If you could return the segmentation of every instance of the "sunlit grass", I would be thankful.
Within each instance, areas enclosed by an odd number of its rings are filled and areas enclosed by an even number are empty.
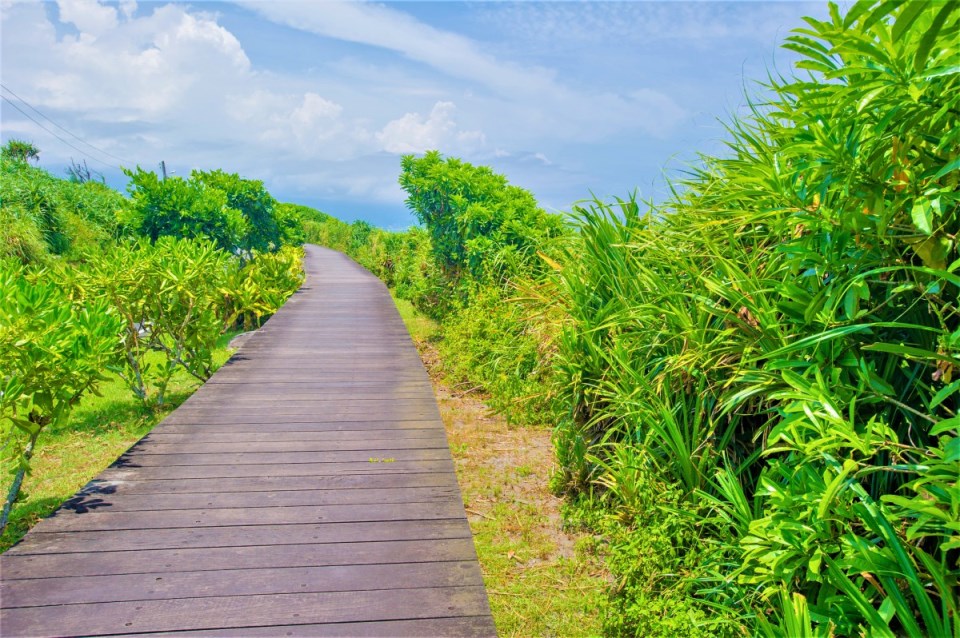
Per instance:
[[[397,306],[430,371],[447,433],[467,514],[497,629],[500,636],[593,636],[601,634],[601,610],[608,585],[607,572],[590,536],[561,529],[560,500],[547,488],[554,463],[549,430],[543,427],[509,427],[504,418],[492,414],[480,396],[454,392],[442,375],[447,367],[431,344],[437,340],[440,326],[417,312],[407,300],[395,299]]]

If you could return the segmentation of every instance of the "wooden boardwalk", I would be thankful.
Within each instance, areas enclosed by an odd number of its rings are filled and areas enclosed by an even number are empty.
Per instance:
[[[427,374],[384,285],[340,253],[312,246],[307,248],[307,284],[188,401],[0,559],[0,636],[176,634],[231,636],[486,636],[496,635],[446,439]]]

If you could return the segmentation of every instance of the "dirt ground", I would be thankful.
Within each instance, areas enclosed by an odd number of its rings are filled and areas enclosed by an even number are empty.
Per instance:
[[[592,550],[592,539],[563,529],[560,511],[562,500],[549,492],[549,479],[554,466],[550,429],[509,426],[504,418],[491,412],[480,393],[451,386],[438,375],[437,354],[430,344],[422,341],[417,345],[431,377],[457,470],[457,475],[500,636],[584,636],[600,634],[599,606],[608,581],[601,559]]]

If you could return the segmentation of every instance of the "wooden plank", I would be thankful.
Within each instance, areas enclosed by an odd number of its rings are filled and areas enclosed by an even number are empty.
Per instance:
[[[351,403],[362,404],[368,401],[387,401],[409,399],[420,399],[424,397],[423,388],[412,388],[401,390],[391,390],[389,385],[352,391],[346,398],[342,389],[323,387],[308,391],[298,388],[276,388],[270,391],[264,391],[259,386],[252,384],[221,384],[199,396],[195,394],[183,405],[189,405],[194,401],[228,401],[234,405],[269,404],[287,401],[292,403],[305,402],[321,404],[346,401]],[[283,389],[283,395],[277,392]]]
[[[461,503],[461,495],[456,487],[373,488],[275,491],[159,494],[127,494],[122,486],[107,493],[100,491],[85,491],[70,499],[61,507],[66,511],[79,512],[97,510],[115,512],[180,510],[187,509],[228,509],[276,507],[308,507],[328,505],[374,505],[408,503],[445,502]]]
[[[313,408],[319,413],[338,408],[364,408],[375,410],[395,404],[402,405],[406,408],[429,406],[431,400],[435,401],[434,396],[424,396],[421,390],[415,392],[421,396],[412,397],[413,391],[408,392],[403,395],[386,393],[375,388],[370,392],[349,397],[335,397],[336,389],[328,390],[321,394],[298,394],[288,389],[290,400],[284,400],[280,392],[275,392],[270,395],[245,392],[240,397],[232,384],[230,393],[212,392],[183,404],[180,408],[202,409],[218,403],[237,411],[245,408],[256,409],[278,409],[287,403],[292,409]]]
[[[434,434],[438,433],[436,421],[425,419],[418,419],[401,421],[395,420],[370,420],[326,422],[315,419],[296,422],[289,421],[265,422],[254,419],[238,417],[234,422],[213,423],[200,419],[177,423],[167,420],[155,428],[154,433],[186,433],[203,432],[238,433],[255,432],[260,433],[283,432],[353,432],[373,430],[429,430]]]
[[[322,522],[364,522],[373,521],[454,519],[462,512],[462,503],[435,502],[431,503],[399,503],[297,507],[279,507],[165,510],[161,511],[111,511],[107,503],[103,507],[92,505],[71,510],[63,507],[45,521],[45,531],[86,531],[132,529],[163,529],[179,527],[216,527],[236,525],[317,523]]]
[[[185,444],[181,443],[160,443],[151,441],[142,443],[126,453],[140,457],[155,455],[203,454],[212,455],[237,454],[292,454],[296,453],[308,455],[307,459],[332,458],[332,454],[345,454],[351,452],[364,452],[369,460],[371,452],[380,452],[428,450],[448,450],[446,438],[435,437],[430,439],[373,439],[366,441],[244,441]]]
[[[127,454],[136,453],[138,457],[149,455],[176,455],[186,450],[189,454],[249,454],[257,452],[262,453],[298,453],[325,456],[334,452],[365,452],[368,459],[371,452],[385,452],[397,450],[418,450],[437,449],[446,451],[448,447],[446,439],[436,436],[432,438],[404,439],[397,440],[392,438],[363,440],[331,441],[306,441],[302,440],[284,441],[262,441],[200,442],[185,445],[181,442],[175,443],[167,443],[152,441],[144,441],[132,448]]]
[[[404,461],[444,461],[449,455],[448,449],[435,447],[422,449],[385,449],[371,446],[368,450],[340,450],[308,452],[287,451],[271,452],[253,452],[195,453],[191,452],[148,454],[128,453],[121,457],[118,464],[135,463],[137,467],[171,466],[260,465],[270,465],[282,463],[286,465],[309,464],[344,464],[348,463],[387,464]]]
[[[315,418],[319,416],[331,420],[347,420],[346,417],[375,418],[386,420],[393,418],[433,418],[437,415],[434,399],[420,401],[417,405],[401,405],[391,406],[388,402],[370,406],[360,405],[338,404],[334,407],[327,408],[320,406],[272,406],[268,405],[248,406],[219,406],[215,403],[205,404],[196,404],[178,411],[176,415],[181,419],[192,419],[208,417],[225,418],[252,416],[268,416],[274,419],[289,417],[302,417]]]
[[[173,548],[152,550],[79,552],[67,554],[4,554],[0,559],[4,574],[3,581],[4,590],[15,588],[17,580],[122,574],[228,570],[240,567],[247,569],[431,562],[469,561],[476,559],[471,537],[461,538],[401,541],[288,544],[230,547]]]
[[[181,416],[174,412],[165,423],[172,425],[212,425],[216,426],[229,425],[272,425],[276,426],[283,425],[293,426],[289,431],[301,428],[306,424],[312,424],[318,429],[379,429],[385,424],[394,424],[402,428],[404,423],[414,422],[421,424],[426,421],[433,420],[433,416],[426,414],[396,415],[372,415],[364,414],[299,416],[259,415],[234,415]],[[340,424],[361,424],[353,427]],[[364,426],[363,424],[378,424]],[[421,427],[415,425],[407,427]]]
[[[109,475],[113,480],[103,477],[95,479],[81,490],[77,495],[106,494],[169,494],[239,492],[246,493],[324,489],[346,491],[357,489],[387,489],[400,488],[457,486],[455,477],[446,473],[371,474],[315,476],[272,476],[195,478],[190,480],[168,479],[146,480],[139,478],[132,471],[116,469]]]
[[[38,528],[16,546],[0,557],[0,566],[10,556],[34,554],[90,554],[91,548],[107,548],[113,552],[127,552],[171,548],[187,549],[192,548],[298,545],[355,542],[430,540],[458,538],[470,538],[470,530],[464,529],[457,519],[419,521],[382,521],[363,523],[330,523],[295,525],[262,525],[215,528],[180,528],[151,531],[145,534],[142,530],[110,530],[90,532],[44,532],[42,521]]]
[[[234,596],[291,593],[365,591],[386,589],[482,586],[483,581],[476,561],[466,561],[282,568],[239,569],[131,574],[100,576],[60,577],[17,580],[15,586],[0,586],[5,609],[56,605],[153,600],[199,597],[215,592],[228,592]]]
[[[496,634],[488,616],[458,616],[460,617],[410,620],[286,625],[281,625],[266,627],[246,627],[239,631],[235,629],[223,629],[196,631],[190,631],[190,636],[205,637],[219,637],[236,638],[239,633],[248,638],[291,637],[289,636],[327,638],[333,637],[378,638],[390,637],[397,638],[450,637],[469,638],[494,638]],[[170,632],[150,633],[149,636],[183,636],[183,633]],[[148,634],[123,634],[120,636],[145,636]]]
[[[155,429],[142,440],[145,443],[169,445],[176,444],[189,444],[189,449],[194,449],[199,444],[222,443],[245,443],[256,442],[274,444],[288,443],[299,444],[312,444],[318,442],[394,441],[410,441],[423,440],[427,442],[440,441],[446,446],[446,436],[434,427],[423,429],[401,429],[395,428],[358,431],[352,430],[317,431],[318,430],[266,432],[255,429],[244,431],[211,432],[202,427],[188,434],[169,431],[168,429]],[[145,445],[139,445],[136,449],[145,452]]]
[[[353,475],[416,474],[431,472],[454,472],[452,460],[436,460],[414,461],[397,460],[393,462],[373,463],[368,461],[358,462],[328,463],[271,464],[259,465],[255,464],[239,465],[191,466],[140,466],[134,461],[125,461],[105,470],[100,476],[107,480],[130,480],[132,470],[136,470],[136,480],[176,479],[177,480],[215,478],[260,477],[264,476],[285,477],[311,476],[319,477]]]
[[[364,592],[343,592],[263,595],[259,596],[219,596],[203,598],[66,605],[57,607],[55,614],[45,607],[0,610],[0,627],[5,635],[92,635],[112,633],[124,629],[128,632],[187,631],[206,629],[241,628],[287,624],[395,620],[399,614],[408,619],[446,617],[457,615],[477,616],[487,613],[482,587],[451,587],[447,588],[393,589]]]

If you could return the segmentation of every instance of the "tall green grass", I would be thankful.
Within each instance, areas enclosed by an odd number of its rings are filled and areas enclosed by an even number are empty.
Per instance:
[[[768,102],[753,104],[751,116],[729,124],[729,155],[704,158],[667,205],[641,212],[638,201],[590,202],[574,210],[580,226],[541,299],[557,308],[556,392],[569,414],[558,428],[559,487],[577,493],[602,485],[618,510],[635,511],[644,491],[631,488],[640,467],[664,476],[683,489],[682,511],[697,520],[706,536],[691,547],[702,561],[684,580],[703,603],[746,620],[746,626],[769,635],[960,635],[957,618],[960,495],[957,489],[960,447],[957,431],[958,294],[957,255],[960,106],[957,3],[857,3],[844,15],[832,4],[829,18],[793,32],[785,46],[803,55],[797,77],[768,78]],[[625,618],[611,629],[636,631]]]

